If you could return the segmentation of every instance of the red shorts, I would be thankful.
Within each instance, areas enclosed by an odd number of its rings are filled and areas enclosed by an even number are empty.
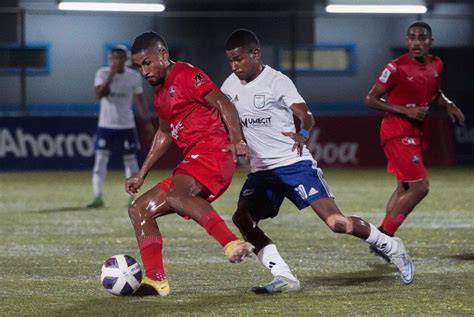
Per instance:
[[[388,160],[387,171],[390,173],[395,173],[398,180],[407,182],[420,180],[426,177],[427,173],[422,158],[424,151],[424,147],[420,139],[421,138],[406,137],[393,139],[386,142],[383,147],[386,156]]]
[[[212,193],[206,198],[210,203],[223,194],[230,185],[236,168],[236,164],[233,160],[232,152],[222,152],[222,148],[214,149],[207,149],[208,145],[205,143],[196,146],[190,150],[184,158],[173,171],[173,175],[180,174],[185,174],[191,176]],[[170,176],[156,185],[166,191],[169,191],[173,176]]]

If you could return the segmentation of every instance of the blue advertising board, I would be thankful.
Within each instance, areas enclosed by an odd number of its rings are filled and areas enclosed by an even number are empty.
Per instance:
[[[92,169],[94,158],[94,140],[97,123],[97,116],[6,116],[0,117],[0,170],[16,170],[87,169]],[[121,158],[112,157],[110,164],[112,168],[121,166]]]

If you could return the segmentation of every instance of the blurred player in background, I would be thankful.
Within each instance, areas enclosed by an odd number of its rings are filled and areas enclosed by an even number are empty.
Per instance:
[[[426,169],[423,163],[423,154],[425,147],[425,130],[429,108],[431,104],[437,104],[446,110],[453,122],[457,120],[460,124],[464,124],[464,116],[460,109],[441,92],[440,87],[443,64],[440,58],[428,54],[433,42],[431,27],[427,23],[418,21],[411,24],[407,31],[406,44],[408,49],[407,53],[388,63],[380,76],[366,97],[365,102],[369,107],[385,112],[380,129],[381,143],[388,161],[387,171],[395,174],[397,179],[397,186],[388,201],[386,208],[386,214],[379,229],[389,236],[393,236],[402,223],[414,208],[428,194],[429,188]],[[387,260],[384,254],[370,246],[371,251]]]
[[[251,244],[239,240],[229,229],[210,203],[222,194],[229,186],[235,169],[237,155],[248,155],[247,147],[242,137],[238,116],[234,106],[203,71],[189,64],[170,60],[166,42],[161,36],[153,32],[142,33],[135,39],[132,49],[132,59],[142,74],[155,89],[154,98],[155,110],[159,117],[159,127],[149,152],[140,171],[126,181],[126,191],[130,194],[135,194],[142,185],[147,174],[160,157],[165,153],[173,141],[183,152],[184,158],[173,171],[173,175],[160,182],[137,199],[128,210],[135,231],[144,268],[146,273],[138,293],[166,296],[171,291],[163,266],[162,251],[163,243],[156,219],[166,214],[175,213],[194,220],[208,232],[223,248],[230,262],[238,262],[244,257],[251,254],[253,248]]]
[[[339,210],[321,171],[305,145],[314,124],[313,116],[291,80],[286,76],[267,65],[262,64],[259,41],[253,32],[243,29],[238,29],[231,34],[225,45],[226,55],[233,72],[220,88],[233,102],[238,110],[244,134],[250,153],[250,173],[240,193],[237,209],[233,217],[234,222],[245,238],[255,246],[255,253],[262,264],[271,271],[274,278],[270,283],[253,289],[257,293],[273,293],[285,291],[295,291],[300,289],[300,283],[280,255],[274,243],[258,226],[259,220],[276,217],[285,196],[299,209],[310,206],[333,232],[353,235],[378,248],[391,259],[400,272],[401,279],[406,284],[411,283],[414,277],[414,268],[402,241],[397,238],[392,238],[380,232],[376,227],[357,217],[346,217]],[[301,129],[296,133],[293,114],[301,121]]]
[[[86,207],[91,208],[99,208],[104,206],[103,193],[108,164],[111,153],[122,155],[126,178],[138,172],[137,153],[140,147],[137,135],[134,116],[132,108],[134,99],[137,106],[139,116],[146,124],[147,133],[154,133],[145,103],[143,95],[142,80],[138,72],[126,67],[129,53],[125,46],[121,45],[110,49],[110,66],[100,68],[96,73],[94,84],[96,96],[100,101],[100,112],[96,136],[95,153],[95,158],[92,181],[94,197],[93,201]],[[131,204],[132,197],[129,201]]]

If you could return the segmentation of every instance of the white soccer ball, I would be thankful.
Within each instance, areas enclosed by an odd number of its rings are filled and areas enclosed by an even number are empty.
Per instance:
[[[139,288],[142,278],[142,270],[138,262],[132,256],[120,254],[122,255],[115,255],[110,257],[103,263],[101,273],[101,283],[108,292],[114,295],[121,296],[126,296],[131,295]]]

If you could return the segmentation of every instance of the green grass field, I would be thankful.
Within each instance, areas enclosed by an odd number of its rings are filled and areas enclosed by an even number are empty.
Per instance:
[[[474,168],[430,169],[431,192],[400,229],[398,235],[404,240],[416,266],[417,274],[415,282],[408,286],[402,285],[394,268],[369,254],[366,243],[356,238],[331,233],[309,208],[301,213],[288,203],[284,204],[277,218],[263,222],[262,226],[277,243],[282,254],[300,279],[303,288],[300,292],[270,296],[254,295],[250,287],[270,281],[271,276],[253,257],[240,264],[228,264],[221,248],[196,224],[173,215],[160,219],[160,227],[164,236],[165,267],[172,287],[172,294],[164,298],[115,297],[105,292],[99,281],[101,263],[110,255],[126,253],[139,259],[135,238],[127,214],[127,197],[123,190],[123,176],[121,170],[108,174],[104,209],[88,210],[83,208],[91,198],[90,172],[0,173],[0,286],[1,316],[83,316],[232,315],[369,315],[388,316],[411,315],[474,315]],[[356,214],[377,225],[382,217],[385,203],[395,184],[394,178],[381,170],[344,170],[326,169],[326,178],[336,196],[336,201],[345,214]],[[230,221],[245,174],[238,172],[229,191],[213,205],[234,229]],[[144,188],[148,188],[169,172],[150,174]]]

